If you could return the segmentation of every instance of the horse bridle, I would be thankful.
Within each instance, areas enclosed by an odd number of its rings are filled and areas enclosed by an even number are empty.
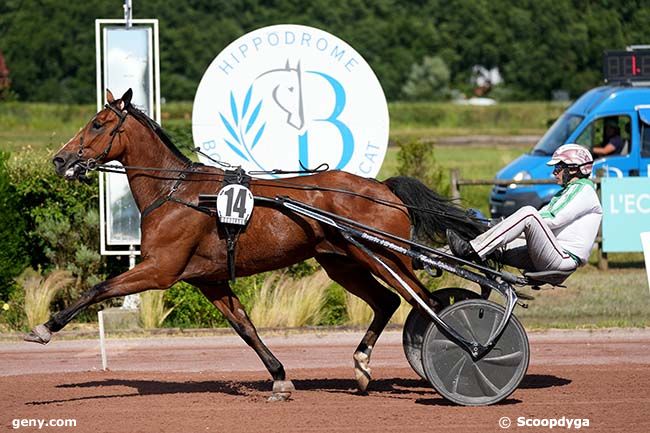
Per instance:
[[[117,124],[110,132],[110,138],[109,142],[103,151],[96,157],[83,160],[84,145],[83,142],[83,135],[80,139],[79,149],[77,153],[77,156],[86,170],[92,170],[101,162],[106,158],[112,148],[113,142],[116,136],[121,132],[120,129],[125,121],[129,113],[127,109],[121,111],[110,104],[106,103],[104,107],[109,109],[118,116],[119,120]]]

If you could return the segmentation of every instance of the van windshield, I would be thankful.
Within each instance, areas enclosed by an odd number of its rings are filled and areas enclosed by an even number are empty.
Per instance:
[[[532,155],[549,156],[561,145],[564,144],[567,139],[582,121],[584,117],[577,115],[568,113],[564,113],[561,117],[558,118],[540,140],[531,152]]]

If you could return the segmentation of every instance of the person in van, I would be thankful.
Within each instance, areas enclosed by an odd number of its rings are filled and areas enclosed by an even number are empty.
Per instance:
[[[624,145],[621,135],[617,117],[610,117],[605,119],[603,139],[600,146],[594,146],[591,151],[595,158],[600,158],[609,155],[614,155],[619,154],[622,152]]]
[[[587,262],[601,222],[602,210],[594,184],[589,178],[593,164],[593,158],[588,149],[577,144],[565,144],[558,148],[546,164],[554,166],[553,174],[562,188],[551,200],[549,204],[539,211],[532,206],[525,206],[471,241],[467,241],[451,229],[447,231],[448,246],[455,256],[465,259],[481,261],[495,253],[498,260],[505,264],[529,271],[573,271]]]

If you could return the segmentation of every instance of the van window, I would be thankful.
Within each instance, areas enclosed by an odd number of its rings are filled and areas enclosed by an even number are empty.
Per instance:
[[[557,119],[551,127],[544,135],[537,144],[530,154],[543,156],[552,155],[555,150],[561,145],[565,143],[567,138],[572,134],[585,117],[569,113],[565,113]]]
[[[610,143],[615,146],[615,150],[607,155],[616,154],[625,155],[629,154],[629,144],[631,141],[631,118],[626,115],[615,115],[596,119],[590,124],[584,130],[576,140],[577,144],[582,145],[593,151],[594,148],[602,148],[606,146]],[[601,158],[606,155],[600,155]]]
[[[650,125],[643,123],[642,126],[642,139],[641,156],[645,158],[650,158]]]
[[[650,108],[639,108],[639,115],[641,122],[641,156],[645,158],[650,157]]]

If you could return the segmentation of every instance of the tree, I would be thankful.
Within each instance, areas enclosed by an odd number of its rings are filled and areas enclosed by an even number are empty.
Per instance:
[[[421,63],[413,65],[409,74],[408,79],[402,90],[402,91],[407,100],[443,100],[448,98],[449,94],[450,71],[444,61],[439,57],[435,57],[425,56]]]
[[[624,0],[617,2],[600,2],[557,0],[409,0],[358,0],[338,1],[316,0],[308,2],[292,0],[196,0],[190,2],[151,0],[137,4],[134,18],[158,18],[160,22],[161,74],[162,95],[168,100],[191,100],[202,75],[217,54],[238,37],[257,28],[282,23],[293,23],[317,27],[336,35],[354,47],[374,69],[389,100],[401,98],[413,64],[421,63],[425,56],[439,56],[449,68],[451,87],[466,87],[473,65],[480,64],[489,69],[498,67],[509,87],[525,99],[547,99],[555,88],[567,89],[574,96],[602,82],[602,52],[606,49],[622,49],[627,45],[649,43],[650,28],[645,24],[650,16],[649,0]],[[81,2],[0,0],[0,45],[12,74],[12,90],[21,101],[89,102],[94,101],[95,71],[94,20],[98,18],[123,18],[121,3],[95,0]]]

